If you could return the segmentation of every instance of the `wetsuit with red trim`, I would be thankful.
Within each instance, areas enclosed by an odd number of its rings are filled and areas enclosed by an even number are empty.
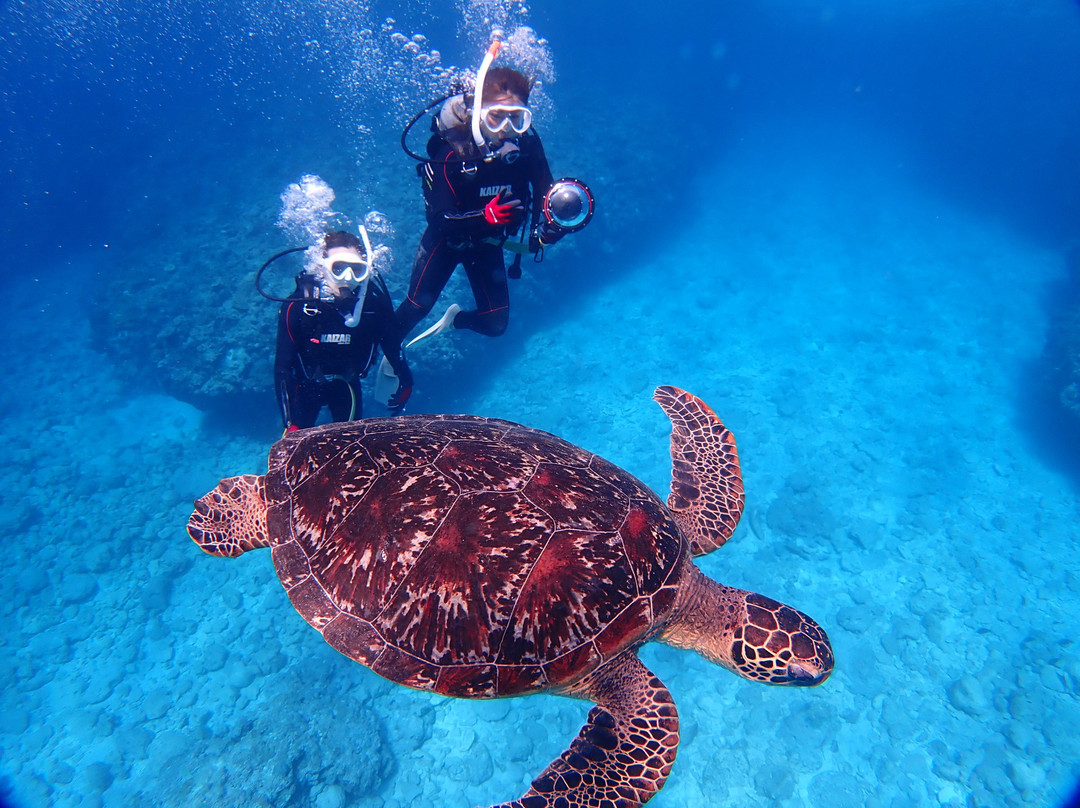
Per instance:
[[[428,224],[419,245],[406,298],[397,309],[396,317],[403,336],[430,312],[457,265],[464,266],[476,303],[475,310],[458,312],[453,325],[493,337],[503,334],[508,324],[509,296],[502,242],[518,233],[523,223],[520,219],[508,225],[491,225],[485,217],[485,206],[501,194],[531,204],[530,231],[536,227],[542,208],[542,199],[554,181],[539,137],[532,129],[514,140],[519,150],[517,159],[511,163],[498,157],[486,162],[473,157],[464,159],[438,134],[433,135],[427,147],[431,160],[419,166]]]
[[[400,380],[395,398],[401,398],[402,391],[411,390],[413,383],[411,372],[402,352],[390,296],[381,278],[375,274],[369,283],[359,323],[351,328],[344,321],[354,311],[355,299],[349,298],[327,302],[315,297],[311,276],[305,274],[298,277],[296,299],[283,303],[280,310],[274,371],[276,392],[284,426],[302,428],[313,426],[322,407],[327,406],[335,422],[362,418],[362,404],[359,380],[365,376],[377,357],[377,351],[380,347]]]

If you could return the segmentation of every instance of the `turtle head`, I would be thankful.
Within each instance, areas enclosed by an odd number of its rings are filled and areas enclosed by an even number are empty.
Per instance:
[[[689,565],[672,617],[663,630],[663,639],[674,646],[694,649],[710,660],[749,680],[778,685],[811,686],[824,682],[833,670],[833,654],[827,635],[814,620],[797,610],[762,595],[725,586],[708,578],[694,565]]]
[[[204,551],[213,555],[235,557],[249,550],[269,546],[264,489],[264,478],[256,475],[243,475],[222,480],[215,489],[194,502],[194,511],[187,525],[188,534]]]
[[[756,593],[745,593],[744,620],[734,628],[729,651],[720,662],[744,678],[769,684],[796,686],[812,686],[824,682],[832,672],[834,663],[832,649],[826,633],[814,620],[796,609]]]

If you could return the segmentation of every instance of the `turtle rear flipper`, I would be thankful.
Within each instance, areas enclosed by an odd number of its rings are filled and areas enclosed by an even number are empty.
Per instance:
[[[657,677],[644,666],[633,651],[627,651],[596,670],[565,694],[596,701],[585,725],[564,753],[550,764],[521,798],[492,808],[583,808],[594,805],[642,806],[662,788],[675,760],[679,739],[678,715],[671,695]]]
[[[713,551],[723,545],[733,534],[743,510],[744,494],[737,451],[734,437],[708,405],[692,394],[671,386],[661,386],[656,389],[653,397],[672,421],[671,446],[673,469],[671,489],[667,504],[685,538],[690,542],[692,555],[697,556]]]
[[[195,501],[193,513],[188,522],[188,534],[205,552],[220,556],[236,557],[249,550],[269,546],[266,522],[266,506],[264,496],[264,478],[255,474],[222,479],[215,489]]]

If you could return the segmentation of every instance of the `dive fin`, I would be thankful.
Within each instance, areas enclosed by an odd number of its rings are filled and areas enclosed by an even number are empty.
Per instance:
[[[452,328],[456,315],[463,309],[455,303],[450,305],[442,317],[433,325],[411,340],[405,347],[408,348],[420,341]]]

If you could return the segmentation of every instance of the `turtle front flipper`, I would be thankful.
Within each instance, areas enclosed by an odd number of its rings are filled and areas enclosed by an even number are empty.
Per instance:
[[[205,552],[220,556],[236,557],[249,550],[269,546],[267,527],[267,511],[264,494],[264,478],[255,474],[222,479],[215,489],[195,501],[193,513],[189,520],[187,529],[190,536]]]
[[[666,503],[684,536],[690,542],[692,555],[696,556],[711,552],[724,544],[734,532],[743,510],[744,494],[737,451],[734,437],[708,405],[692,394],[671,386],[661,386],[656,389],[653,397],[672,421],[671,452],[673,464],[671,492]]]
[[[590,710],[587,722],[565,752],[548,766],[522,797],[492,808],[582,808],[604,805],[632,808],[643,805],[663,787],[675,759],[679,740],[678,716],[672,697],[661,681],[643,665],[634,652],[628,650],[593,672],[564,694],[593,700],[598,705]]]

